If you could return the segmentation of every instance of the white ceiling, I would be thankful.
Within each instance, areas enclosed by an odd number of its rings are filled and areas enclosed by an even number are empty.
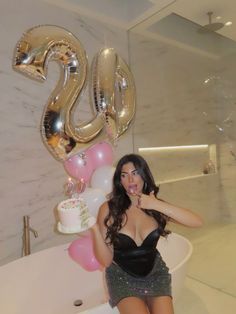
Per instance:
[[[212,22],[226,23],[228,21],[232,21],[232,26],[225,26],[217,32],[224,36],[236,41],[236,0],[152,0],[42,0],[46,2],[74,12],[83,14],[97,19],[106,22],[113,24],[128,30],[129,29],[142,30],[146,29],[151,25],[155,23],[171,13],[175,13],[193,22],[203,26],[203,25],[208,24],[208,19],[207,12],[213,11],[213,15]],[[217,16],[221,16],[221,19],[217,20]]]

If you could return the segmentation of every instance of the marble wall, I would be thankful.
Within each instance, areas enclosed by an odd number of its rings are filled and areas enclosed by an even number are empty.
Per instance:
[[[0,157],[0,174],[1,216],[0,223],[0,263],[3,264],[20,257],[22,252],[23,215],[30,215],[31,226],[37,230],[39,235],[38,239],[31,238],[32,252],[58,244],[71,241],[75,237],[60,235],[55,230],[55,224],[54,209],[57,203],[64,198],[63,185],[67,178],[63,165],[52,157],[44,146],[40,134],[39,126],[44,106],[58,79],[58,66],[54,62],[49,65],[47,81],[43,83],[39,83],[23,76],[12,70],[12,59],[15,46],[24,31],[34,26],[42,24],[53,24],[66,28],[79,38],[87,53],[89,62],[99,49],[105,47],[114,47],[123,58],[128,62],[128,44],[126,31],[59,8],[48,5],[39,1],[23,0],[19,2],[2,0],[0,4],[1,17],[0,22],[0,33],[1,43],[0,47],[1,65],[0,73],[1,87],[1,113],[0,136],[2,151]],[[115,150],[116,159],[126,151],[132,151],[132,130],[130,129],[120,140]],[[79,119],[84,120],[92,116],[88,103],[88,94],[86,90],[79,103]]]
[[[206,222],[214,222],[222,219],[232,221],[235,217],[235,207],[236,201],[234,192],[236,168],[236,161],[230,152],[229,143],[235,143],[235,139],[230,140],[225,137],[226,129],[222,134],[216,126],[222,124],[225,117],[231,112],[233,113],[231,124],[228,130],[229,134],[233,135],[235,131],[235,103],[236,95],[233,88],[235,79],[232,74],[235,73],[235,61],[225,61],[229,58],[215,58],[179,47],[174,46],[173,44],[151,38],[131,31],[129,35],[130,39],[130,65],[136,81],[138,104],[134,129],[134,149],[137,153],[139,147],[153,147],[210,144],[216,144],[217,150],[217,174],[203,175],[193,179],[181,180],[181,176],[173,177],[173,182],[161,184],[160,197],[185,207],[190,208],[202,215]],[[157,173],[165,174],[165,167],[161,162],[162,168],[156,163],[153,170]],[[205,83],[206,80],[214,75],[218,77],[218,81]],[[184,158],[177,163],[190,166],[189,160],[185,162]],[[197,162],[193,154],[192,163]],[[203,168],[199,168],[199,174],[202,174]],[[170,168],[167,163],[166,169]],[[178,168],[178,173],[182,172]],[[185,168],[182,173],[186,173]]]
[[[214,73],[223,77],[220,90],[228,90],[227,79],[234,81],[235,71],[234,56],[219,60],[182,49],[178,47],[131,32],[128,39],[127,31],[38,1],[22,0],[17,7],[13,1],[2,0],[0,4],[1,17],[0,22],[0,32],[1,44],[0,48],[1,64],[0,74],[1,86],[1,117],[0,132],[2,152],[0,156],[0,185],[1,207],[0,234],[0,265],[20,257],[22,252],[23,215],[30,215],[31,226],[40,233],[37,239],[31,238],[32,252],[73,240],[76,236],[65,236],[55,232],[55,205],[64,198],[63,185],[67,177],[63,165],[54,159],[43,145],[39,129],[43,108],[58,79],[58,66],[52,62],[49,66],[48,77],[45,83],[35,82],[13,71],[11,66],[14,48],[22,33],[33,26],[43,24],[54,24],[68,29],[79,38],[87,52],[89,63],[97,51],[103,47],[114,47],[126,61],[130,60],[137,87],[137,109],[134,126],[120,140],[115,150],[115,160],[126,152],[137,151],[139,147],[217,144],[217,173],[196,178],[161,184],[160,196],[176,204],[193,209],[202,215],[208,223],[223,219],[231,221],[236,218],[234,184],[235,186],[236,161],[230,150],[236,153],[235,138],[235,103],[224,99],[223,103],[226,110],[219,110],[220,102],[217,111],[214,105],[214,91],[203,82]],[[79,120],[83,120],[92,116],[88,104],[88,91],[86,90],[81,98],[77,112]],[[227,127],[227,132],[221,133],[216,129],[216,123],[222,122],[222,115],[227,118],[227,114],[233,112]],[[164,172],[166,169],[158,169],[158,163],[155,170]]]

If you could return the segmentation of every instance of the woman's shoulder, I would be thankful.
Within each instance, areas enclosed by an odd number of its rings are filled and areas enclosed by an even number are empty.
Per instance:
[[[109,211],[109,206],[107,201],[105,202],[100,206],[99,210],[98,215],[103,218],[104,217],[108,215]]]

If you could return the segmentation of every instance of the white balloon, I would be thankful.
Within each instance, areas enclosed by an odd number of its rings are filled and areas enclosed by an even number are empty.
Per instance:
[[[93,173],[91,179],[91,183],[90,183],[92,188],[97,188],[101,189],[107,194],[111,193],[112,189],[112,181],[115,169],[114,167],[110,166],[104,166],[97,168]]]
[[[99,189],[90,188],[86,188],[84,192],[80,194],[79,193],[79,197],[83,199],[86,203],[88,207],[90,214],[94,216],[95,217],[97,216],[99,208],[106,200],[106,196],[103,190]]]

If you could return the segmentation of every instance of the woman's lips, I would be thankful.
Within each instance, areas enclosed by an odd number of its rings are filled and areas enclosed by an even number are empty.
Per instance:
[[[131,194],[135,194],[137,190],[137,185],[129,185],[128,188],[128,193]]]

